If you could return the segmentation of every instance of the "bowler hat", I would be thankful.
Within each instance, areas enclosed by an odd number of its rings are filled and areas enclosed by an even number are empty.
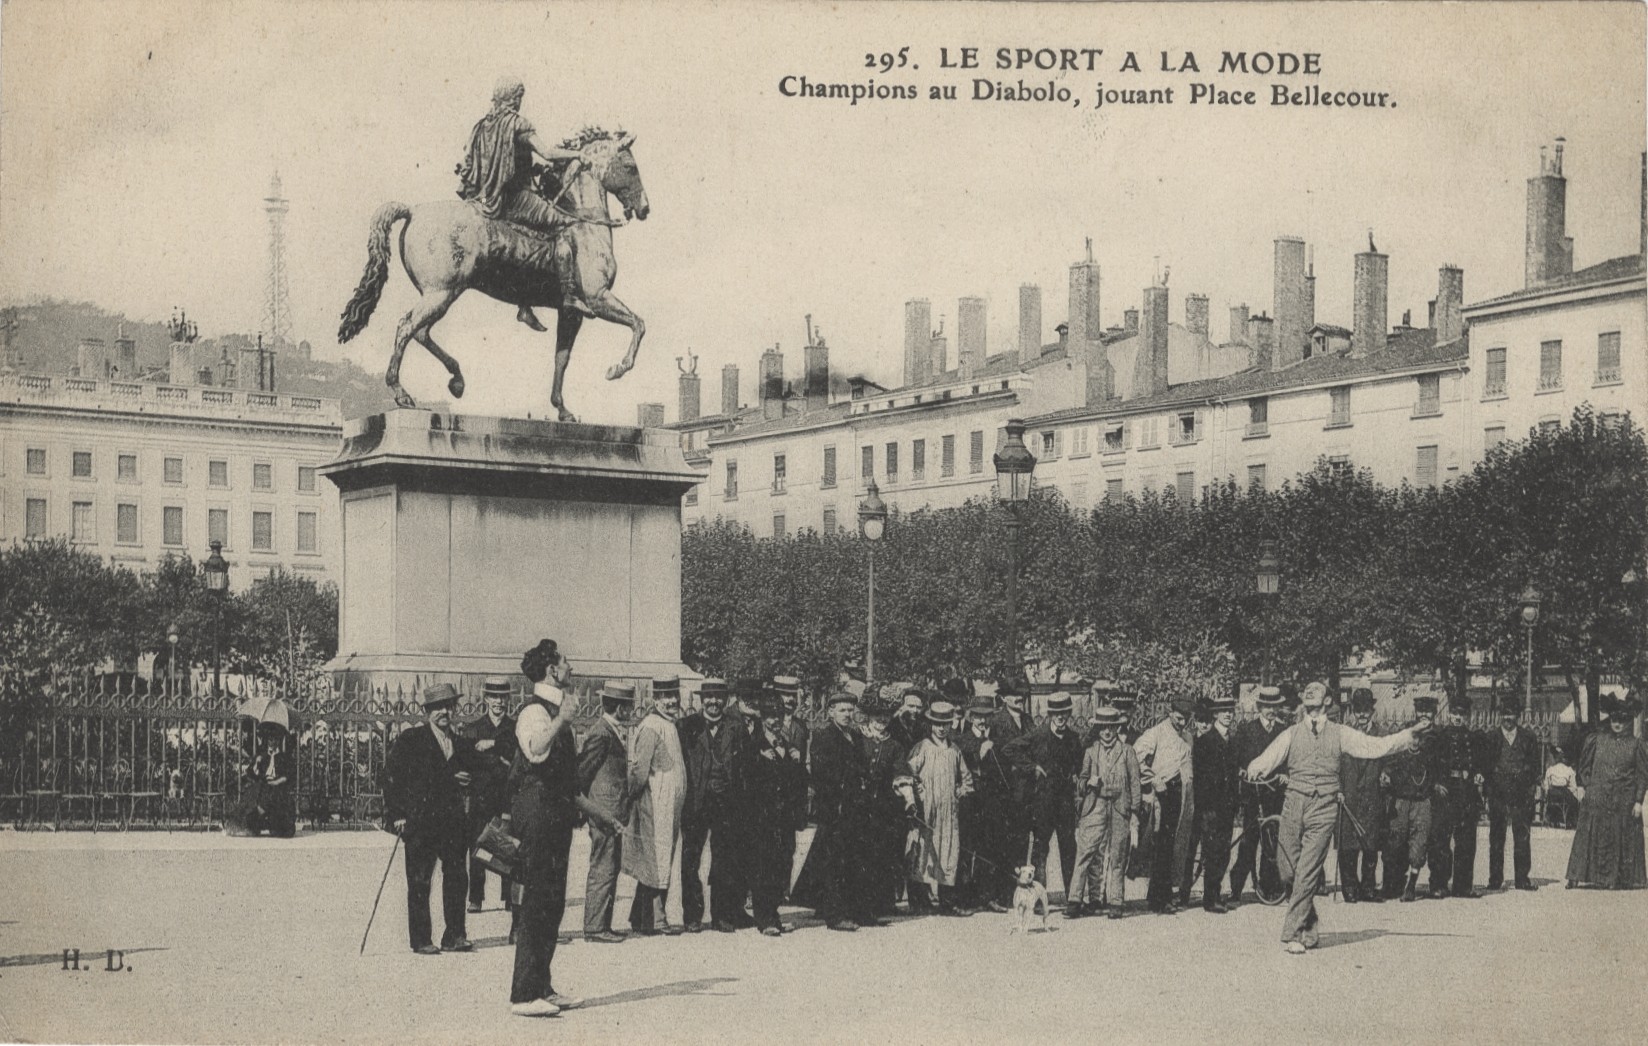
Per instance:
[[[1261,686],[1258,691],[1256,702],[1259,707],[1275,709],[1282,707],[1284,700],[1280,688],[1273,686]]]
[[[755,711],[763,717],[784,715],[784,708],[778,692],[767,692],[758,696],[754,702]]]
[[[444,706],[449,706],[457,704],[459,695],[455,687],[449,683],[438,683],[424,689],[420,698],[422,706],[426,710]]]
[[[1118,688],[1114,682],[1106,679],[1096,679],[1090,684],[1089,689],[1091,693],[1099,695],[1108,695],[1116,692]]]
[[[1497,702],[1499,716],[1519,716],[1523,710],[1521,698],[1509,693],[1498,696]]]
[[[959,678],[952,678],[944,681],[940,687],[940,692],[949,700],[955,703],[960,704],[972,696],[971,692],[972,688],[968,682]]]
[[[725,680],[713,677],[702,679],[699,689],[699,699],[707,699],[713,697],[719,700],[725,700],[728,693],[728,686]]]
[[[632,704],[635,700],[635,686],[631,683],[613,680],[606,680],[601,688],[600,695],[603,700],[612,700]]]
[[[993,714],[996,708],[994,700],[990,697],[981,695],[973,698],[967,709],[969,715],[977,717],[987,717]]]
[[[1170,710],[1189,717],[1194,714],[1196,703],[1195,699],[1187,694],[1180,694],[1173,697],[1169,703]]]
[[[956,706],[950,702],[942,699],[933,701],[928,707],[926,717],[930,723],[949,725],[954,722]]]
[[[1072,701],[1070,693],[1059,691],[1049,695],[1047,700],[1046,709],[1048,715],[1069,714],[1072,710]]]
[[[1030,684],[1026,678],[1014,676],[1009,676],[998,679],[997,688],[997,696],[1027,696],[1030,692]]]
[[[499,696],[507,698],[511,695],[511,689],[509,681],[506,677],[498,676],[488,676],[483,683],[483,694],[487,696]]]
[[[1120,710],[1110,705],[1104,705],[1098,710],[1090,724],[1095,727],[1120,727],[1123,723],[1125,718]]]
[[[843,672],[852,678],[860,681],[864,681],[866,677],[862,663],[858,658],[850,658],[843,665]]]
[[[1350,702],[1352,713],[1373,713],[1375,705],[1374,694],[1370,688],[1362,687],[1353,690]]]

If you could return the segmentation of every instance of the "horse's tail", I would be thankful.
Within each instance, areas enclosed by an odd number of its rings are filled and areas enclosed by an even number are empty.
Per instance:
[[[373,218],[368,244],[368,260],[361,281],[343,311],[338,334],[339,343],[348,342],[365,328],[378,302],[388,276],[390,257],[389,233],[392,226],[401,219],[409,219],[411,212],[407,206],[398,202],[389,202],[380,207]]]

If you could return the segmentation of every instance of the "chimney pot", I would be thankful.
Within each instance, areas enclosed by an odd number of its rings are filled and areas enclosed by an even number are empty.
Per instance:
[[[737,365],[729,363],[723,366],[722,379],[721,413],[730,418],[736,415],[739,409],[739,369]]]

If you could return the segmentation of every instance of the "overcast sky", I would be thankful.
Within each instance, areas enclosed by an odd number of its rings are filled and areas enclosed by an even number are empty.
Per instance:
[[[1467,302],[1521,286],[1525,185],[1549,139],[1567,136],[1568,224],[1579,266],[1637,250],[1640,154],[1644,148],[1644,8],[1639,4],[1170,5],[438,3],[61,3],[9,0],[0,13],[0,297],[80,297],[136,317],[160,319],[182,304],[210,335],[258,329],[268,237],[262,201],[277,166],[292,204],[286,231],[296,334],[333,353],[338,314],[363,268],[368,218],[382,202],[451,199],[454,165],[501,72],[526,82],[525,113],[550,137],[593,123],[633,130],[653,215],[617,232],[618,292],[650,325],[637,371],[612,386],[601,376],[627,343],[622,328],[586,323],[568,379],[572,406],[590,420],[633,423],[638,401],[675,402],[675,357],[690,349],[702,356],[706,409],[716,407],[721,364],[741,363],[747,402],[761,348],[779,342],[795,376],[808,312],[830,340],[834,367],[899,380],[904,300],[926,296],[953,331],[958,296],[988,299],[992,353],[1015,345],[1019,284],[1043,286],[1045,337],[1064,316],[1069,265],[1093,237],[1106,324],[1139,299],[1157,257],[1171,268],[1171,318],[1182,322],[1184,293],[1208,293],[1218,337],[1232,302],[1270,309],[1272,238],[1300,234],[1314,245],[1319,319],[1348,325],[1353,255],[1373,235],[1390,258],[1391,322],[1409,308],[1421,324],[1442,263],[1464,267]],[[470,411],[544,412],[554,339],[515,324],[508,306],[470,294],[435,331],[468,372]],[[972,76],[1014,82],[991,66],[998,46],[1103,48],[1096,70],[1059,75],[1082,104],[970,102]],[[846,102],[781,97],[777,84],[786,73],[826,82],[958,86],[957,102]],[[1396,107],[1367,110],[1270,107],[1276,82],[1388,92]],[[1219,76],[1222,50],[1319,52],[1319,77]],[[381,372],[397,318],[415,297],[397,262],[380,309],[349,354]],[[1117,88],[1174,87],[1176,105],[1092,107],[1097,82]],[[1192,82],[1256,90],[1260,105],[1236,108],[1185,105]],[[444,373],[413,345],[404,379],[415,396],[444,396]],[[908,46],[919,70],[867,71],[864,55]],[[980,47],[977,73],[938,69],[939,48]],[[1196,53],[1201,75],[1161,73],[1162,51]],[[1144,71],[1118,71],[1131,49]]]

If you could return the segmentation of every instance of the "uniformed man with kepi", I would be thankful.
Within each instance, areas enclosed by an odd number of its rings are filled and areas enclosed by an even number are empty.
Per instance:
[[[1477,899],[1480,895],[1473,889],[1474,866],[1478,825],[1482,810],[1481,786],[1484,782],[1480,738],[1466,726],[1464,717],[1470,712],[1470,697],[1462,693],[1452,695],[1435,739],[1438,766],[1438,799],[1433,805],[1429,881],[1431,898]]]

